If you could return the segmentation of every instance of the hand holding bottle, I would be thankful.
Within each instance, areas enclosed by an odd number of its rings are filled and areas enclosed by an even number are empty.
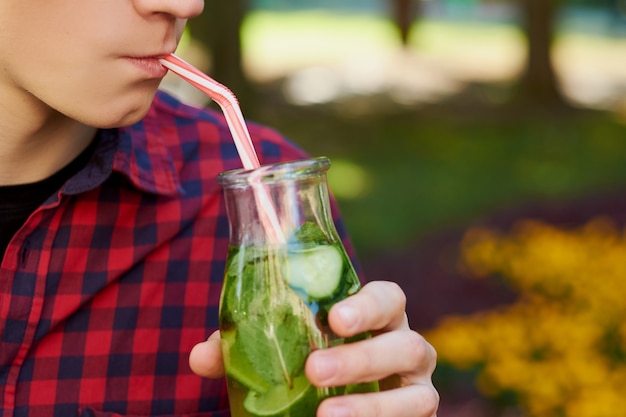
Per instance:
[[[307,378],[316,385],[343,385],[378,379],[382,380],[381,392],[333,397],[323,401],[318,410],[317,417],[341,417],[345,416],[374,417],[435,417],[440,397],[430,381],[437,361],[435,351],[429,343],[409,327],[405,311],[405,293],[395,284],[383,281],[375,281],[366,285],[356,294],[334,305],[329,314],[329,325],[334,332],[345,337],[369,331],[375,335],[370,339],[314,352],[309,357],[306,364]],[[190,355],[190,366],[196,374],[210,378],[222,377],[224,373],[219,332],[215,332],[207,341],[195,346]]]

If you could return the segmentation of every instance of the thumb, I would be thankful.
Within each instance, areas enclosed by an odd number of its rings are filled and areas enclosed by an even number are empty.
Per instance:
[[[219,378],[224,376],[224,370],[221,347],[221,340],[219,331],[215,331],[207,340],[194,346],[191,351],[189,358],[189,364],[192,371],[199,376],[209,378]]]

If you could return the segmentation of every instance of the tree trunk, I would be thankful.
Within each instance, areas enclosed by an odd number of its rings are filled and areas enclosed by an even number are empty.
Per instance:
[[[420,12],[420,0],[389,0],[391,11],[393,21],[398,31],[403,46],[407,46],[409,42],[409,37],[412,24],[419,16]]]
[[[551,57],[551,53],[554,37],[555,19],[560,0],[519,0],[522,14],[522,25],[527,44],[528,53],[525,67],[519,83],[518,99],[531,105],[548,106],[561,106],[565,104],[559,88]]]
[[[242,49],[240,32],[242,23],[248,8],[248,0],[230,0],[226,1],[206,1],[203,14],[190,20],[188,26],[192,37],[201,43],[211,56],[212,67],[210,75],[233,91],[243,106],[248,104],[252,96],[252,88],[244,73],[242,63]]]

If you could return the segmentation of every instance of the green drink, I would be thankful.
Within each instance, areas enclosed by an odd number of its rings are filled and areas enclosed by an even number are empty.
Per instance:
[[[220,325],[232,417],[314,417],[319,404],[325,397],[355,392],[377,391],[377,383],[320,389],[311,385],[304,374],[304,364],[311,351],[369,337],[366,333],[347,341],[334,335],[328,325],[327,316],[332,305],[359,290],[360,283],[334,227],[329,212],[325,176],[329,163],[326,157],[265,167],[267,171],[261,179],[272,200],[285,237],[284,241],[276,242],[269,239],[257,212],[253,187],[246,181],[247,171],[233,171],[220,175],[219,181],[224,187],[231,229],[231,241],[220,305]]]

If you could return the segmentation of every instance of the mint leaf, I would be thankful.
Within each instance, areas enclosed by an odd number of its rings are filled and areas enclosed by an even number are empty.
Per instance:
[[[312,346],[322,346],[322,338],[315,324],[315,320],[312,312],[298,295],[289,287],[283,278],[281,264],[285,262],[284,253],[251,247],[241,247],[238,253],[233,252],[228,267],[228,281],[223,296],[225,314],[233,325],[235,332],[234,348],[247,358],[245,365],[251,367],[251,373],[256,374],[268,383],[292,386],[294,377],[302,373],[304,364]]]
[[[299,247],[309,247],[331,243],[331,241],[320,227],[315,222],[306,222],[298,229],[297,229],[289,240],[289,245],[295,245]]]
[[[237,344],[247,357],[255,372],[271,383],[292,385],[293,378],[302,372],[311,344],[306,322],[294,314],[293,307],[287,303],[282,303],[278,305],[269,306],[265,316],[253,315],[237,324]],[[288,298],[292,300],[301,303],[300,299],[296,296]],[[307,308],[306,313],[311,314]]]
[[[229,262],[227,268],[227,277],[225,283],[224,293],[222,302],[226,304],[222,311],[228,314],[231,321],[236,323],[248,317],[251,311],[259,308],[253,304],[260,297],[267,296],[264,287],[266,283],[265,277],[268,271],[267,262],[267,255],[265,252],[261,257],[261,253],[258,249],[250,248],[242,248],[238,251],[234,250],[229,255]]]

